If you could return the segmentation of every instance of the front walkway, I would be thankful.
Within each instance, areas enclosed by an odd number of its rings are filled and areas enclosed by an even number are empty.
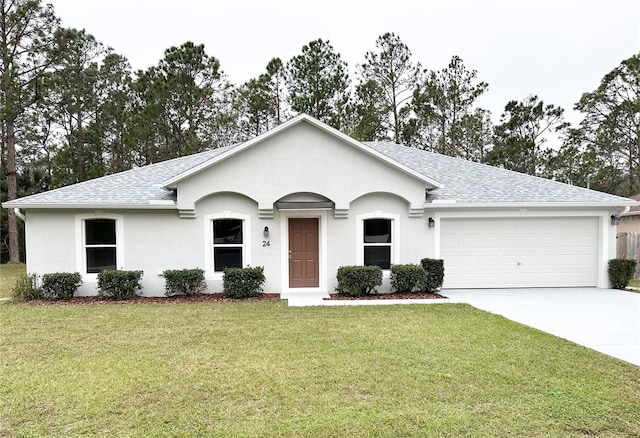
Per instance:
[[[440,293],[450,299],[438,300],[364,300],[360,301],[340,300],[324,300],[319,296],[311,296],[298,298],[289,297],[289,306],[322,305],[326,306],[355,305],[427,304],[464,303],[571,341],[603,353],[640,366],[640,293],[636,293],[609,289],[585,288],[550,288],[546,289],[490,289],[468,290],[445,290]]]

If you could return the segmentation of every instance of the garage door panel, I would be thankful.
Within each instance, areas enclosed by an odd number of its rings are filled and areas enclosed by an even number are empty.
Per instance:
[[[441,256],[445,262],[445,278],[444,287],[454,288],[497,287],[596,286],[597,275],[598,233],[598,218],[565,218],[441,219]]]
[[[499,257],[496,255],[488,255],[486,256],[479,257],[479,266],[486,267],[484,268],[490,267],[497,266]]]
[[[459,241],[462,246],[466,249],[470,251],[473,251],[479,249],[479,240],[477,236],[472,236],[468,237],[462,237]]]
[[[499,246],[499,239],[495,236],[488,237],[486,236],[479,236],[478,240],[479,244],[479,246],[486,249],[490,249],[492,248],[497,249]]]
[[[480,258],[479,256],[469,255],[465,255],[461,257],[460,258],[462,262],[463,266],[478,266],[480,262]]]
[[[503,236],[499,237],[499,247],[502,248],[514,248],[512,249],[519,248],[518,236],[514,235],[512,236],[510,235],[508,236]]]

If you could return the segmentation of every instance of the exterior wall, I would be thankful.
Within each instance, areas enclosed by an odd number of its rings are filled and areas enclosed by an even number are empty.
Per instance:
[[[629,216],[624,216],[620,217],[620,221],[617,227],[617,232],[636,233],[640,233],[640,215],[631,215]]]
[[[259,219],[256,201],[238,193],[219,193],[203,198],[196,204],[196,219],[180,218],[177,211],[127,210],[102,211],[78,210],[28,210],[27,215],[27,263],[29,272],[41,275],[53,272],[82,272],[83,236],[78,228],[82,218],[120,217],[123,234],[117,243],[123,249],[123,256],[118,258],[118,269],[144,271],[142,296],[162,296],[164,292],[164,279],[161,274],[165,269],[202,268],[206,270],[207,292],[222,292],[222,275],[213,272],[211,256],[207,261],[207,252],[211,250],[211,216],[224,217],[246,216],[248,224],[245,234],[248,243],[246,264],[264,267],[266,276],[265,291],[277,293],[288,290],[288,219],[292,217],[319,217],[321,256],[320,255],[321,284],[317,290],[332,293],[336,286],[336,271],[341,266],[362,263],[358,256],[363,252],[362,246],[357,244],[358,216],[368,214],[397,217],[399,234],[393,236],[394,245],[398,249],[394,263],[418,263],[422,257],[433,256],[434,234],[427,226],[426,218],[411,218],[408,214],[408,203],[400,197],[385,193],[373,193],[360,197],[350,204],[351,210],[348,218],[334,218],[333,211],[276,211],[272,219]],[[79,295],[92,295],[97,293],[97,275],[84,273]],[[381,292],[389,291],[388,270]],[[266,225],[269,229],[269,238],[262,236]]]
[[[30,210],[25,215],[25,225],[26,229],[25,238],[27,271],[31,274],[40,274],[58,272],[76,272],[75,230],[74,215],[66,211]]]
[[[176,211],[135,211],[49,210],[34,210],[26,212],[26,232],[27,269],[29,273],[41,274],[56,272],[81,272],[83,276],[83,284],[78,291],[79,295],[92,295],[97,293],[97,275],[82,273],[82,233],[78,228],[81,218],[93,217],[98,218],[115,215],[121,218],[123,234],[118,244],[123,248],[122,257],[118,257],[118,269],[144,271],[142,295],[159,296],[164,295],[164,280],[159,274],[166,269],[192,268],[202,266],[202,227],[196,226],[195,221],[181,220]]]
[[[394,252],[393,264],[406,264],[411,263],[418,264],[422,258],[434,256],[434,242],[435,233],[433,229],[428,228],[428,217],[408,217],[408,205],[405,200],[388,193],[372,193],[361,197],[351,203],[351,207],[348,226],[352,243],[349,249],[352,253],[347,264],[362,264],[363,246],[355,243],[359,240],[357,234],[362,233],[361,218],[373,213],[373,217],[388,218],[392,217],[399,235],[392,236],[392,244]],[[383,293],[391,291],[389,281],[390,270],[383,272],[383,285],[377,290]],[[336,271],[339,266],[335,266],[333,270],[334,276]]]
[[[391,192],[403,197],[413,208],[422,209],[425,197],[425,183],[342,141],[313,126],[304,123],[295,126],[233,156],[178,183],[178,208],[186,210],[193,209],[198,200],[212,193],[212,187],[217,192],[233,192],[242,193],[257,202],[260,209],[273,209],[274,202],[289,194],[299,192],[309,192],[323,195],[335,203],[337,209],[346,209],[352,200],[371,192]]]

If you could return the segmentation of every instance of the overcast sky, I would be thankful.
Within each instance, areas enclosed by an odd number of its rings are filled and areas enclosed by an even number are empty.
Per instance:
[[[219,59],[223,70],[236,85],[263,73],[270,58],[279,57],[285,62],[301,52],[302,46],[317,38],[328,39],[352,70],[364,61],[364,53],[374,49],[377,37],[386,32],[395,32],[412,51],[413,60],[432,70],[444,69],[453,55],[461,56],[467,68],[477,70],[479,79],[489,83],[489,90],[479,102],[482,107],[491,110],[495,122],[509,100],[520,100],[530,94],[537,94],[543,101],[565,108],[569,121],[579,122],[578,115],[570,111],[583,93],[595,90],[604,75],[635,53],[640,52],[640,1],[636,0],[375,0],[358,1],[330,0],[311,2],[283,0],[238,0],[216,1],[194,0],[49,0],[65,27],[84,28],[101,42],[127,58],[135,71],[157,64],[166,48],[190,41],[204,45],[208,54]]]

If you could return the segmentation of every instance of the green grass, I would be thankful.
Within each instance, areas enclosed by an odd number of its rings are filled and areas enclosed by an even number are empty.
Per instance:
[[[12,295],[12,289],[14,285],[17,278],[26,272],[25,264],[0,264],[0,298],[9,297]]]
[[[640,288],[640,280],[630,280],[628,285],[632,287]]]
[[[0,304],[0,436],[330,436],[437,436],[600,437],[640,436],[640,372],[637,367],[465,305],[432,305],[290,308],[283,302],[246,303],[67,305]]]

